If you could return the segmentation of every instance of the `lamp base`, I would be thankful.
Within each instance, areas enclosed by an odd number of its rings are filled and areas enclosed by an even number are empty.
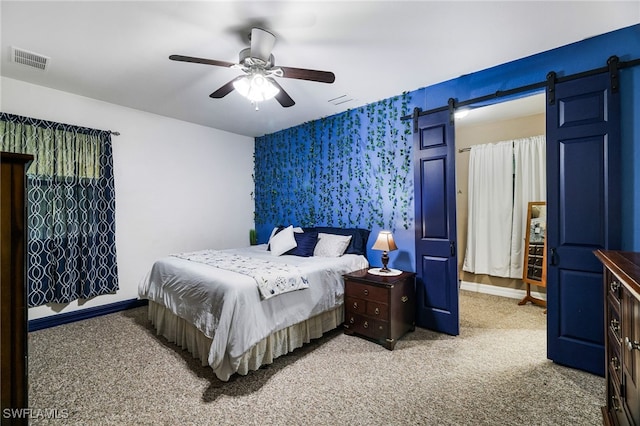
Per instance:
[[[386,270],[383,270],[383,268],[373,268],[368,270],[368,273],[373,275],[382,276],[396,276],[401,275],[402,271],[390,268]]]

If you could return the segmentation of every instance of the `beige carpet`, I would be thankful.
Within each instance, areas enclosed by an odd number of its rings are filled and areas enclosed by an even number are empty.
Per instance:
[[[187,353],[156,336],[146,319],[146,307],[113,314],[31,333],[29,346],[30,406],[36,409],[57,409],[67,418],[31,420],[32,424],[125,425],[542,425],[601,425],[600,407],[605,402],[605,383],[603,378],[556,365],[546,359],[546,318],[542,308],[530,305],[518,306],[516,300],[461,291],[461,336],[451,337],[419,328],[400,340],[392,352],[364,339],[343,335],[339,329],[276,361],[270,366],[224,383],[216,379],[210,368],[201,366]]]

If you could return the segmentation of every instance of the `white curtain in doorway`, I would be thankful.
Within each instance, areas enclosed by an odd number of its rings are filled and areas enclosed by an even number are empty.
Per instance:
[[[513,208],[513,144],[510,140],[493,144],[488,144],[472,146],[470,152],[469,170],[468,207],[468,235],[463,270],[478,274],[485,274],[504,277],[510,274],[512,232],[511,228]]]
[[[546,201],[546,193],[545,136],[535,136],[527,138],[473,146],[470,151],[469,174],[468,235],[463,270],[471,273],[513,278],[522,278],[523,258],[526,214],[529,201]]]
[[[523,278],[523,268],[525,239],[526,221],[528,203],[532,201],[546,201],[546,136],[535,136],[514,141],[514,193],[511,258],[511,266],[510,277],[517,278]]]

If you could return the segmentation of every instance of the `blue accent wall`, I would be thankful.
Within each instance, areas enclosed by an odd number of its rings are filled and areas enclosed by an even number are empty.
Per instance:
[[[392,229],[400,250],[390,253],[390,267],[415,271],[411,122],[399,120],[416,106],[426,110],[445,106],[450,97],[462,101],[544,81],[551,70],[561,77],[605,66],[608,58],[615,54],[623,61],[640,58],[640,28],[639,24],[413,91],[359,108],[257,138],[255,146],[255,185],[256,226],[259,242],[265,242],[274,226],[281,224],[359,227],[371,229],[368,257],[372,265],[380,266],[379,252],[370,250],[379,229]],[[640,251],[640,169],[637,164],[640,160],[640,67],[621,70],[623,169],[623,250]]]
[[[412,131],[410,121],[402,121],[401,117],[410,113],[415,105],[410,94],[404,94],[258,138],[255,144],[255,220],[259,243],[266,242],[275,225],[356,227],[372,230],[368,246],[372,246],[380,229],[391,230],[400,249],[390,255],[397,260],[395,267],[410,270],[414,269],[410,253],[414,251],[413,236],[414,209],[413,204]],[[381,266],[380,258],[374,254],[370,258],[370,264]]]

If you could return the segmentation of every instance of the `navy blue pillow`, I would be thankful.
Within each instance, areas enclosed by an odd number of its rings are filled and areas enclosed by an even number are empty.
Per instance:
[[[302,233],[294,232],[294,237],[298,246],[294,248],[284,254],[293,255],[303,257],[309,257],[313,256],[315,247],[317,243],[318,239],[318,232],[314,230],[306,230]]]
[[[369,230],[358,228],[348,228],[326,227],[314,227],[315,230],[320,233],[324,233],[342,235],[348,236],[349,235],[352,237],[348,246],[345,252],[347,254],[357,254],[366,256],[368,238],[370,233]]]

